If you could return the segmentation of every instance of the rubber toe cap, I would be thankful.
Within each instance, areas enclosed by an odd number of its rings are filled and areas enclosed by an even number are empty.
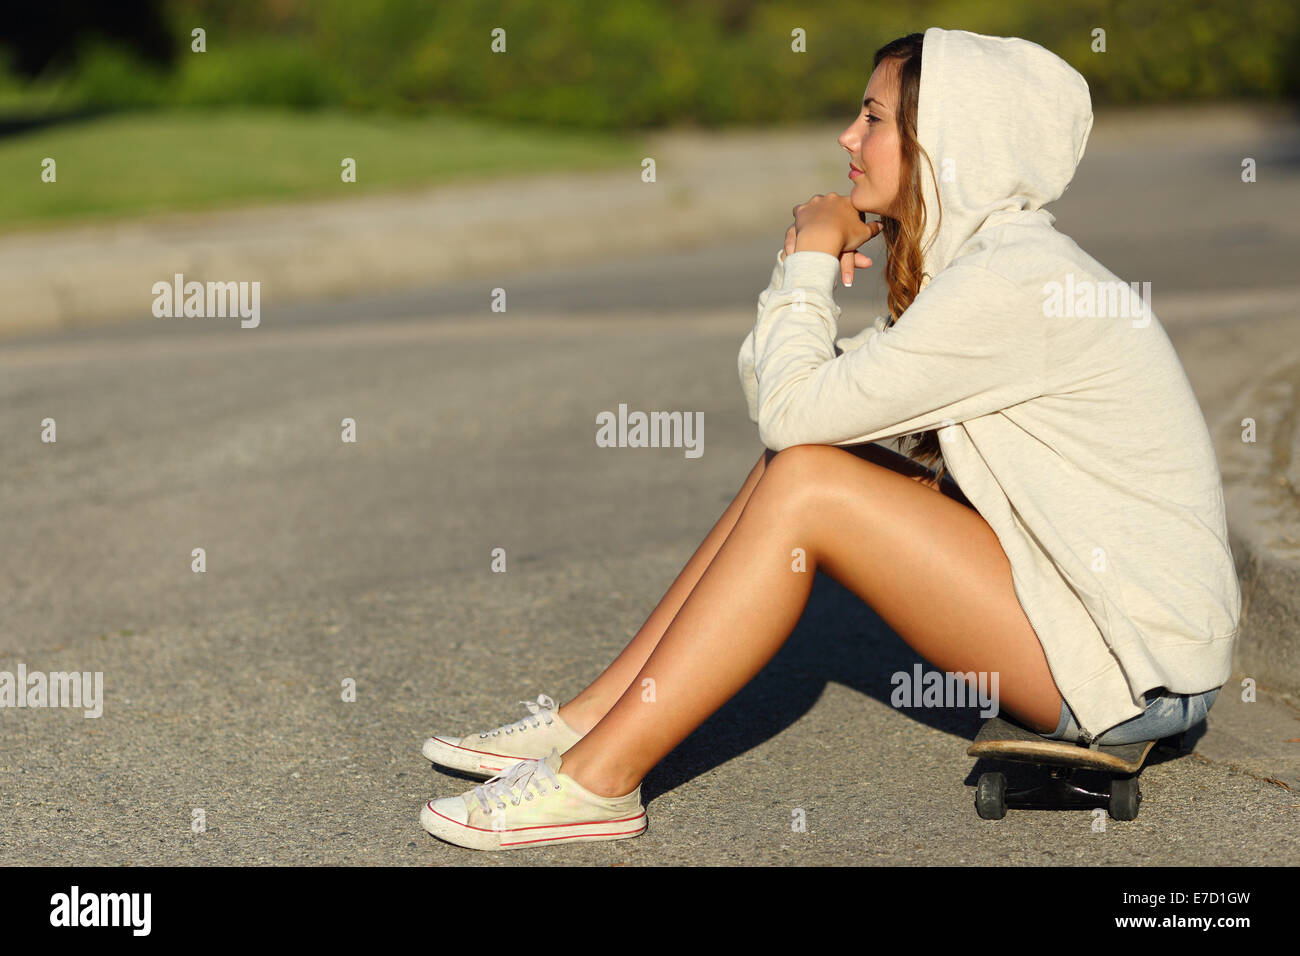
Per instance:
[[[434,759],[440,751],[440,745],[445,746],[455,747],[459,746],[460,738],[436,736],[426,739],[422,747],[422,752],[427,759]]]
[[[452,797],[448,798],[442,798],[430,801],[426,805],[426,810],[441,817],[446,818],[463,825],[468,824],[468,808],[465,801],[462,797]]]

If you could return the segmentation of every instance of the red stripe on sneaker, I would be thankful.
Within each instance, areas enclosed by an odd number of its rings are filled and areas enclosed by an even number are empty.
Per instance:
[[[596,824],[631,822],[644,818],[646,814],[644,810],[632,817],[600,821],[585,821],[577,823],[570,823],[516,827],[512,827],[499,831],[489,831],[487,832],[519,833],[531,830],[555,828],[559,827],[582,826]]]
[[[434,809],[430,800],[426,805],[430,812],[437,816],[462,828],[487,833],[520,833],[532,830],[579,826],[589,826],[593,824],[601,824],[631,822],[642,819],[646,816],[646,810],[641,810],[636,816],[603,821],[583,821],[579,822],[506,828],[500,830],[489,828],[482,828],[459,822],[447,817]],[[563,837],[553,837],[558,840]]]
[[[468,753],[478,754],[498,758],[504,758],[509,759],[509,755],[500,754],[494,752],[474,750],[474,749],[451,744],[445,740],[437,737],[433,738],[443,745],[455,749],[464,751]],[[486,770],[491,768],[482,768]]]
[[[645,826],[631,830],[621,831],[614,833],[586,834],[577,834],[523,841],[502,842],[500,846],[514,846],[539,843],[558,842],[562,840],[579,838],[590,835],[615,836],[644,832]]]

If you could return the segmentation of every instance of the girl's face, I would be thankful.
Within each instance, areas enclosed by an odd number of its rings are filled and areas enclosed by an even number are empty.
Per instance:
[[[849,163],[863,172],[852,174],[853,187],[849,197],[852,204],[859,211],[888,217],[898,195],[901,158],[901,145],[896,115],[899,85],[897,59],[890,58],[882,61],[873,72],[864,93],[864,104],[858,117],[839,137],[838,142],[849,154]]]

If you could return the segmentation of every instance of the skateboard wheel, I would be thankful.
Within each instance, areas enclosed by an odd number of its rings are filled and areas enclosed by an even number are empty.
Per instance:
[[[1002,819],[1006,813],[1006,777],[1000,772],[985,772],[979,777],[976,793],[976,807],[979,817],[985,819]]]
[[[1136,818],[1141,800],[1138,779],[1134,777],[1117,778],[1112,781],[1109,803],[1109,812],[1111,817],[1117,820],[1128,821]]]

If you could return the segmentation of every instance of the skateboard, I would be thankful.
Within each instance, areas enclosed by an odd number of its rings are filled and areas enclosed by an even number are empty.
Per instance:
[[[967,752],[969,756],[1026,763],[1049,769],[1048,780],[1028,789],[1008,791],[1005,776],[999,772],[985,772],[980,775],[976,790],[976,811],[983,819],[1002,819],[1008,809],[1087,809],[1105,807],[1113,819],[1125,821],[1136,819],[1141,799],[1137,775],[1156,746],[1182,751],[1183,735],[1119,745],[1088,746],[1062,741],[1051,741],[1020,725],[996,716],[986,720]],[[1093,791],[1072,779],[1076,769],[1101,771],[1110,775],[1109,787]]]

